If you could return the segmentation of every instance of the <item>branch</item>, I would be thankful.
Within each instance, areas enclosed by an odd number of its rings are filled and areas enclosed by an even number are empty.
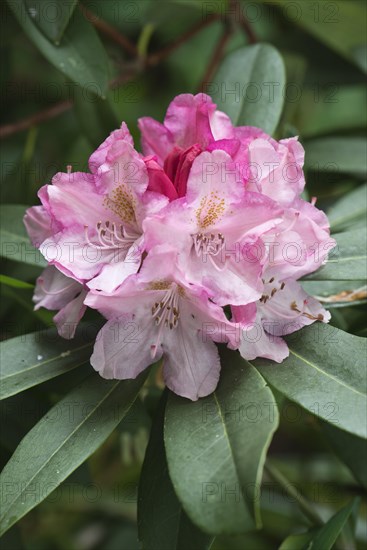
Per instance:
[[[18,122],[5,125],[0,127],[0,140],[19,132],[26,130],[32,126],[36,125],[53,118],[67,111],[72,108],[73,104],[72,100],[66,100],[60,102],[49,108],[39,112]],[[172,52],[202,29],[214,21],[219,19],[219,16],[214,14],[196,25],[166,47],[147,57],[145,66],[155,66],[169,56]],[[110,25],[93,14],[83,6],[82,8],[84,12],[94,26],[103,32],[116,42],[122,46],[139,61],[137,49],[130,41]],[[113,88],[134,78],[141,69],[139,63],[133,63],[136,68],[135,72],[130,70],[129,74],[125,73],[115,79],[110,83],[110,87]]]
[[[241,27],[246,35],[250,44],[254,44],[258,42],[257,36],[256,35],[251,25],[243,13],[242,9],[238,9],[239,19],[239,23]],[[235,6],[240,6],[239,2],[235,0],[234,1]]]
[[[138,53],[135,45],[125,36],[114,27],[89,10],[84,6],[81,5],[81,9],[84,15],[93,26],[102,33],[109,37],[113,41],[124,48],[128,53],[134,57],[136,57]]]
[[[154,66],[161,62],[165,59],[175,50],[187,41],[201,30],[213,22],[220,19],[220,16],[216,14],[213,14],[204,21],[199,22],[186,32],[182,34],[179,38],[157,52],[153,53],[148,56],[146,61],[146,65],[150,66]]]
[[[73,102],[69,100],[59,102],[51,107],[37,113],[18,122],[8,124],[0,127],[0,139],[5,138],[13,134],[26,130],[32,126],[36,125],[55,117],[69,110],[73,106]]]
[[[209,82],[213,75],[215,70],[219,64],[222,59],[224,53],[225,47],[229,39],[232,34],[231,30],[226,27],[223,33],[219,40],[215,49],[211,60],[208,66],[204,76],[199,87],[199,91],[203,91],[205,84]]]

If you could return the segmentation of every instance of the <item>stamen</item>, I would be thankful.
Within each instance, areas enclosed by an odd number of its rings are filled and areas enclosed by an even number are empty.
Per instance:
[[[178,304],[179,298],[179,287],[176,285],[172,285],[166,292],[163,298],[160,302],[155,302],[154,306],[152,306],[151,311],[152,315],[155,320],[156,325],[161,325],[171,330],[177,326],[179,317],[180,316]]]
[[[118,232],[115,223],[111,222],[107,220],[104,224],[100,221],[96,224],[96,228],[98,243],[92,242],[88,234],[89,226],[87,225],[84,226],[86,242],[93,248],[101,250],[113,250],[117,248],[128,249],[135,242],[137,235],[130,234],[124,229],[122,225],[120,227],[120,235]]]

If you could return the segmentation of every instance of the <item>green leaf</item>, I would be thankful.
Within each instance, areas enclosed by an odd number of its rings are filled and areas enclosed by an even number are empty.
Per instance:
[[[25,7],[22,0],[9,0],[9,5],[19,23],[28,37],[36,46],[46,58],[53,65],[74,82],[84,87],[85,91],[92,92],[104,97],[108,84],[108,58],[104,48],[94,28],[83,16],[79,9],[75,11],[58,47],[53,45],[34,24]]]
[[[329,325],[317,323],[286,337],[290,352],[289,357],[280,364],[264,359],[258,359],[251,362],[259,371],[269,384],[273,386],[281,393],[307,410],[346,431],[361,437],[366,437],[367,433],[366,413],[367,401],[367,375],[364,365],[366,353],[366,339],[349,334]]]
[[[360,438],[347,433],[328,423],[322,422],[322,428],[335,452],[343,462],[347,465],[361,485],[367,489],[367,470],[366,466],[367,462],[367,440]]]
[[[3,205],[1,208],[0,227],[1,235],[0,233],[1,256],[13,260],[41,267],[45,267],[47,263],[38,250],[31,245],[23,221],[23,217],[28,207],[23,205]]]
[[[134,402],[147,375],[147,370],[134,380],[119,381],[104,380],[95,373],[67,395],[49,411],[23,439],[0,475],[0,482],[3,489],[0,535],[7,530],[30,510],[40,503],[100,446],[127,413]]]
[[[47,38],[58,45],[60,41],[78,2],[78,0],[71,0],[67,2],[55,2],[46,4],[41,2],[38,0],[25,0],[25,8],[29,15]]]
[[[39,331],[4,341],[0,343],[1,363],[0,374],[0,399],[4,399],[69,371],[89,361],[97,332],[97,327],[83,324],[76,330],[76,336],[71,340],[66,340],[60,337],[55,329]]]
[[[220,381],[214,393],[194,403],[170,393],[166,410],[165,429],[165,444],[170,475],[177,495],[186,513],[203,531],[213,534],[235,534],[244,533],[260,525],[259,500],[259,489],[267,450],[278,423],[278,412],[274,397],[262,378],[252,366],[244,364],[238,352],[224,350],[222,354],[222,369]]]
[[[164,415],[167,398],[166,392],[161,399],[152,428],[139,483],[138,506],[138,520],[139,538],[145,550],[185,550],[189,548],[195,548],[195,550],[208,549],[212,543],[213,537],[202,532],[193,524],[184,511],[175,493],[169,476],[165,451],[163,433]]]
[[[285,95],[284,107],[278,129],[279,136],[283,138],[285,133],[290,130],[290,126],[295,125],[295,117],[299,110],[299,101],[295,101],[300,89],[303,89],[303,84],[307,66],[307,63],[305,58],[295,54],[286,52],[283,56],[286,72],[286,80],[289,85],[289,91]]]
[[[319,0],[310,3],[303,0],[298,0],[292,1],[292,6],[288,6],[283,0],[274,0],[274,3],[279,5],[285,16],[289,18],[293,24],[298,24],[311,34],[316,38],[338,53],[364,70],[365,65],[362,61],[363,56],[360,51],[365,45],[365,8],[363,2],[352,0],[334,0],[330,2],[323,0]]]
[[[348,193],[334,204],[327,212],[332,232],[333,231],[339,231],[344,230],[351,226],[355,223],[366,219],[367,207],[367,182]]]
[[[367,237],[366,232],[358,230],[353,230],[333,235],[337,243],[336,247],[332,249],[324,266],[320,267],[317,271],[305,277],[304,280],[320,281],[339,280],[346,281],[365,280],[367,275],[367,267],[366,263],[367,255]]]
[[[15,288],[26,289],[30,289],[34,288],[34,285],[6,275],[0,274],[0,283]]]
[[[88,139],[92,146],[97,147],[101,144],[112,131],[119,127],[119,122],[112,106],[110,97],[103,99],[93,94],[86,94],[84,89],[77,89],[75,95],[74,108],[81,128],[83,132]]]
[[[331,550],[345,526],[350,515],[356,513],[357,510],[360,504],[360,498],[355,498],[346,506],[337,512],[325,525],[318,529],[313,529],[305,533],[290,536],[285,539],[278,550]]]
[[[273,134],[280,119],[284,101],[284,96],[283,92],[286,81],[284,64],[281,56],[276,49],[267,44],[260,44],[252,46],[243,47],[227,55],[210,85],[207,89],[220,110],[224,111],[231,119],[235,126],[244,125],[261,127],[268,134]]]
[[[312,550],[331,550],[338,537],[346,523],[349,517],[355,509],[359,507],[360,499],[358,498],[352,500],[349,504],[340,510],[321,528],[320,528],[312,539]]]
[[[302,280],[301,283],[306,292],[314,297],[321,302],[326,309],[335,308],[341,308],[355,306],[365,303],[367,296],[367,287],[365,281],[347,281],[331,280],[327,281],[309,280]]]
[[[281,544],[278,550],[305,550],[309,548],[308,544],[309,545],[313,537],[314,531],[313,532],[309,532],[298,534],[288,536]]]
[[[303,138],[311,138],[323,134],[332,133],[338,131],[364,128],[364,122],[366,119],[366,91],[364,85],[356,85],[340,86],[334,82],[330,82],[314,89],[302,89],[302,97],[299,103],[299,108],[297,112],[297,126]]]
[[[331,138],[320,138],[310,141],[305,144],[305,168],[312,171],[348,173],[360,176],[365,176],[367,168],[367,157],[366,153],[367,145],[367,139],[360,137],[333,137]]]

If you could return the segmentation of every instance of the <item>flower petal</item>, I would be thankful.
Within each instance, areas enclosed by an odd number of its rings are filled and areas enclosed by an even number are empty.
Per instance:
[[[75,335],[75,331],[87,308],[87,306],[83,303],[88,290],[82,289],[79,295],[71,301],[56,314],[53,319],[57,327],[58,332],[60,336],[66,339],[72,339]]]

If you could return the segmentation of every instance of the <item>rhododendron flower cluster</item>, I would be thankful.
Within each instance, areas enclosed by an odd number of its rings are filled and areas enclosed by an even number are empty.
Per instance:
[[[52,183],[41,188],[38,194],[42,204],[26,211],[25,224],[32,241],[50,264],[38,279],[34,299],[36,306],[58,311],[54,320],[62,337],[71,338],[87,307],[97,309],[107,320],[97,338],[90,364],[104,377],[122,379],[134,378],[152,363],[163,358],[163,375],[166,385],[177,394],[195,400],[212,392],[216,387],[220,373],[220,362],[216,343],[226,344],[249,360],[262,356],[280,362],[290,353],[282,337],[318,320],[327,322],[330,316],[314,298],[306,294],[297,279],[318,269],[335,243],[330,237],[327,217],[311,203],[300,198],[305,184],[303,171],[304,151],[296,137],[277,141],[255,127],[234,127],[226,114],[217,110],[209,96],[184,94],[175,98],[169,107],[163,124],[147,117],[138,121],[142,137],[142,155],[134,147],[133,140],[125,124],[111,134],[89,159],[89,173],[67,171],[54,176]]]

